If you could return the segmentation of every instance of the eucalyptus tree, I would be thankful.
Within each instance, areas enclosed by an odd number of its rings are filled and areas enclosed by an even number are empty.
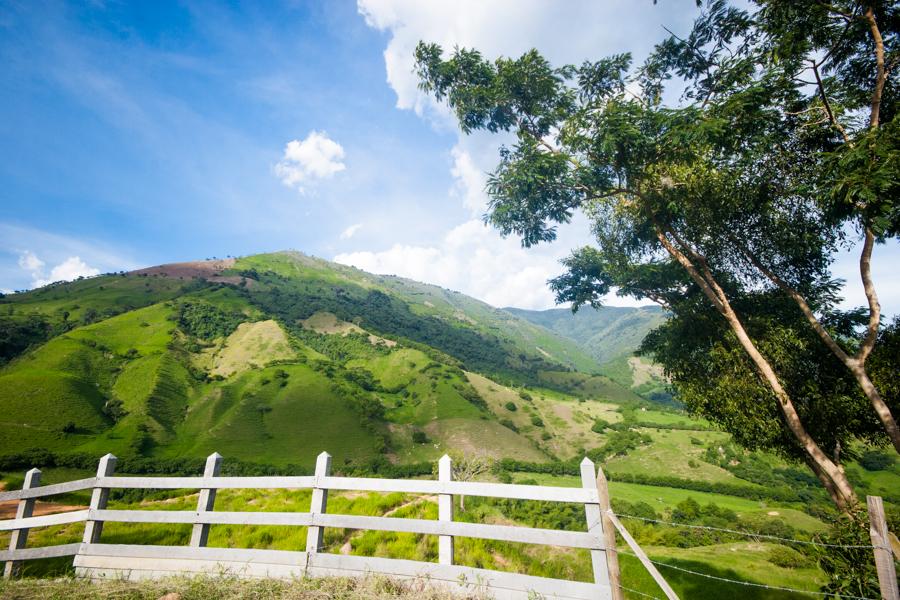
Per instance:
[[[559,300],[596,306],[610,289],[662,304],[676,317],[672,325],[655,336],[656,349],[673,348],[673,340],[724,379],[737,371],[735,392],[754,385],[754,393],[716,398],[717,386],[693,385],[709,376],[684,367],[683,352],[658,355],[679,388],[692,389],[692,408],[714,419],[748,443],[746,414],[762,414],[757,425],[776,428],[779,434],[760,436],[765,445],[806,461],[841,510],[858,501],[840,463],[851,438],[871,437],[875,413],[897,448],[896,422],[865,370],[865,361],[875,345],[881,316],[869,266],[874,242],[898,235],[900,218],[892,200],[897,190],[898,126],[895,122],[895,85],[888,75],[896,60],[897,10],[890,5],[829,5],[811,0],[762,2],[754,14],[717,1],[710,3],[687,37],[667,37],[641,67],[633,70],[629,54],[554,68],[534,49],[517,59],[486,60],[477,50],[456,48],[447,59],[438,45],[421,42],[415,52],[421,87],[454,109],[462,131],[514,132],[515,143],[501,148],[499,164],[488,180],[490,203],[486,219],[504,234],[519,234],[524,246],[555,240],[557,224],[566,223],[579,208],[590,217],[597,246],[577,249],[563,262],[569,271],[551,282]],[[861,274],[869,302],[865,334],[857,337],[854,317],[835,310],[837,284],[828,271],[834,254],[847,240],[850,225],[862,235]],[[842,381],[852,374],[876,410],[860,413],[860,394]],[[685,90],[677,103],[663,102],[673,80]],[[868,122],[860,123],[864,97],[870,99]],[[805,381],[790,370],[800,368],[808,377],[827,376]],[[810,333],[824,343],[826,353],[811,343]],[[794,313],[784,310],[784,299],[792,301]],[[841,377],[833,362],[849,367]]]

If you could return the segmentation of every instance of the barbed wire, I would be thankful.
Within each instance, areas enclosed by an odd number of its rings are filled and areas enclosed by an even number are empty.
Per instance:
[[[618,517],[633,519],[678,527],[725,532],[749,537],[758,538],[830,548],[861,549],[874,549],[879,547],[871,545],[858,545],[832,544],[807,540],[801,540],[793,538],[788,538],[765,534],[701,525],[671,522],[632,515],[622,514],[616,513]]]
[[[623,590],[645,597],[650,598],[654,600],[661,600],[659,597],[624,586],[619,583],[618,587]]]
[[[727,583],[771,590],[780,591],[824,597],[844,598],[848,600],[880,600],[876,598],[841,594],[832,592],[822,592],[802,590],[792,588],[735,580],[707,574],[648,558],[648,561],[656,565],[676,570],[693,575]],[[640,560],[639,556],[630,552],[618,550],[618,554],[631,556]]]

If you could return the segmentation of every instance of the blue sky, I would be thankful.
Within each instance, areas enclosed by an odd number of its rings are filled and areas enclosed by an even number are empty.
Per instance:
[[[163,263],[292,248],[375,271],[401,274],[463,291],[499,306],[550,307],[553,299],[543,282],[559,273],[558,259],[589,238],[582,220],[565,229],[557,244],[526,251],[481,225],[484,173],[494,166],[498,139],[481,135],[462,137],[444,109],[416,92],[410,50],[419,39],[479,47],[489,55],[515,55],[536,46],[556,62],[574,62],[628,49],[640,60],[664,33],[662,26],[684,32],[697,12],[693,0],[617,0],[559,3],[548,0],[425,2],[417,0],[361,0],[357,2],[104,2],[38,3],[0,0],[0,275],[0,290],[24,289],[52,280]],[[888,312],[900,312],[900,286],[888,265],[900,258],[896,241],[876,250],[875,275]],[[852,258],[839,259],[835,272],[852,280]],[[848,303],[861,303],[858,289],[850,288]]]

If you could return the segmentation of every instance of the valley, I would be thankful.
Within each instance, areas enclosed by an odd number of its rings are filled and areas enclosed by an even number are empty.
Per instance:
[[[680,411],[659,371],[648,359],[632,356],[642,336],[665,316],[654,310],[538,314],[494,308],[458,293],[396,277],[377,276],[290,251],[221,261],[169,265],[53,285],[0,299],[0,322],[7,333],[0,378],[0,472],[8,490],[21,486],[24,469],[42,466],[45,483],[90,476],[100,454],[117,454],[121,473],[197,474],[210,452],[224,455],[224,474],[309,474],[320,451],[329,451],[337,474],[432,478],[435,461],[445,453],[488,461],[484,478],[506,482],[580,486],[578,463],[585,455],[601,465],[609,478],[614,509],[654,559],[698,572],[817,591],[825,578],[806,546],[641,521],[634,517],[804,540],[823,535],[834,515],[826,495],[804,468],[769,454],[744,452],[724,433]],[[590,578],[588,553],[463,538],[457,550],[460,564],[574,579]],[[543,503],[472,498],[457,517],[462,520],[584,530],[582,507],[550,511]],[[413,534],[328,530],[325,543],[329,552],[434,560],[437,538]],[[343,513],[436,518],[436,499],[405,494],[361,494],[335,493],[335,504]],[[297,549],[305,545],[305,528],[222,526],[211,527],[210,546]],[[900,504],[900,468],[887,453],[873,452],[888,460],[851,463],[847,469],[861,493],[882,494],[891,512]],[[216,510],[308,510],[309,492],[222,491]],[[109,541],[185,544],[191,527],[113,524],[104,535]],[[139,495],[123,490],[112,497],[113,506],[188,511],[197,501],[192,489]],[[654,584],[632,558],[622,555],[623,577],[631,589],[654,594]],[[80,524],[34,530],[34,543],[79,541]],[[697,596],[697,577],[669,570],[674,586],[691,597],[716,597],[722,586]],[[68,567],[52,560],[28,565],[38,574]],[[83,492],[58,498],[63,505],[82,506],[89,500]],[[721,560],[740,553],[740,565]]]

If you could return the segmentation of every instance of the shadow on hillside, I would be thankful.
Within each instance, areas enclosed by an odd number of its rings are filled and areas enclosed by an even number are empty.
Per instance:
[[[668,565],[705,574],[711,577],[704,577],[659,565],[659,571],[677,594],[684,599],[701,599],[739,598],[743,600],[795,600],[799,596],[795,593],[717,580],[709,578],[714,577],[747,583],[764,584],[765,574],[760,572],[757,577],[749,580],[731,569],[717,568],[705,562],[667,558],[655,559]],[[623,585],[645,594],[661,597],[662,593],[649,574],[635,557],[621,556],[621,565]],[[637,594],[625,592],[626,599],[642,597]]]

